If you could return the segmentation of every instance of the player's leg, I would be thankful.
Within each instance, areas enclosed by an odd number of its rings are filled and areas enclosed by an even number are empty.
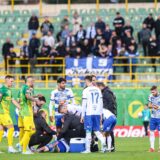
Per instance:
[[[158,119],[158,129],[159,141],[159,147],[158,152],[160,152],[160,119]]]
[[[18,122],[19,132],[19,143],[22,139],[24,134],[24,128],[23,121],[23,117],[19,116],[18,118]]]
[[[151,118],[150,123],[150,150],[148,151],[153,152],[154,152],[154,148],[155,149],[154,147],[155,141],[155,133],[154,132],[157,126],[156,123],[156,119],[155,118]]]
[[[96,136],[101,143],[101,150],[105,152],[106,148],[106,145],[105,138],[101,132],[100,131],[100,116],[99,115],[95,115],[93,116],[92,117],[93,125],[93,129]]]
[[[23,118],[24,130],[24,135],[20,143],[21,146],[22,144],[22,154],[34,154],[30,151],[27,151],[27,149],[30,139],[33,125],[32,122],[32,117],[30,116],[26,117]]]
[[[17,152],[13,147],[13,140],[14,128],[12,120],[9,114],[4,114],[3,123],[2,121],[3,125],[4,126],[6,126],[4,127],[8,129],[8,134],[7,138],[8,142],[8,152],[11,153],[16,153]]]
[[[0,125],[0,143],[1,143],[4,132],[4,129],[2,125]],[[2,152],[0,151],[0,153],[4,153]]]
[[[91,151],[91,147],[90,149],[91,145],[91,139],[92,127],[92,123],[91,116],[85,116],[84,121],[84,128],[86,132],[85,145],[85,151],[81,153],[90,153]]]
[[[103,131],[105,134],[108,146],[108,150],[110,151],[114,149],[113,147],[112,149],[112,140],[111,133],[113,133],[113,130],[116,124],[117,121],[116,118],[117,117],[111,116],[107,119],[105,119],[105,121],[103,123]]]

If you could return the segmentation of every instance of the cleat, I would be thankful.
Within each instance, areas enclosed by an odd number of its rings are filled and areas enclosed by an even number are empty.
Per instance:
[[[18,148],[18,152],[22,152],[22,147],[19,143],[17,144],[16,145],[17,150]]]
[[[8,149],[8,153],[17,153],[18,151],[13,148],[14,147],[9,147]]]
[[[152,148],[150,148],[148,152],[154,152],[156,151]]]
[[[22,154],[29,155],[35,154],[29,150],[25,152],[22,152]]]
[[[80,153],[85,154],[91,153],[91,151],[86,150]]]

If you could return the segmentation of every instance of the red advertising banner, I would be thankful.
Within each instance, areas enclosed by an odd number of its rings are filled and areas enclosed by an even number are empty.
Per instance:
[[[143,126],[116,126],[114,130],[114,133],[115,137],[143,137],[145,135],[144,128]],[[158,137],[158,131],[155,131],[155,136]]]

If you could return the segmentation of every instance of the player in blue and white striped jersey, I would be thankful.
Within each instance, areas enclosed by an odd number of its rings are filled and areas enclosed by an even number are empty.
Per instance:
[[[62,114],[58,113],[58,106],[62,103],[60,102],[64,102],[66,105],[70,103],[71,104],[75,104],[74,97],[73,93],[71,89],[65,87],[66,85],[66,79],[64,78],[59,78],[57,81],[58,86],[59,87],[51,92],[51,96],[49,106],[49,111],[50,121],[53,122],[53,107],[54,105],[54,109],[55,113],[54,112],[56,127],[57,127],[57,131],[61,128],[62,124],[61,120],[62,116]]]
[[[152,86],[151,90],[150,88],[151,92],[151,95],[149,97],[149,103],[148,105],[150,109],[151,107],[151,112],[150,127],[150,150],[148,151],[153,152],[155,151],[154,146],[155,140],[155,136],[154,132],[157,128],[158,129],[159,135],[159,153],[160,151],[160,95],[158,91],[157,86]]]

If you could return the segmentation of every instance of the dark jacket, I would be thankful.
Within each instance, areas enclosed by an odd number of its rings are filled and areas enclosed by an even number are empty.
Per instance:
[[[55,135],[57,133],[55,131],[51,130],[51,129],[48,125],[46,121],[41,115],[37,115],[34,119],[34,121],[36,129],[36,133],[34,133],[38,136],[45,134]]]
[[[103,33],[105,30],[105,23],[103,21],[99,22],[99,21],[95,23],[95,27],[97,31],[98,28],[99,30],[100,28]]]
[[[152,18],[147,17],[147,18],[144,19],[143,23],[147,25],[147,28],[151,30],[152,31],[155,25],[155,20]]]
[[[73,115],[75,114],[66,113],[68,114],[64,115],[64,120],[63,127],[58,137],[58,139],[64,138],[64,135],[70,130],[77,130],[77,135],[79,134],[80,136],[81,129],[82,131],[84,127],[82,123],[80,123],[80,117]]]
[[[112,91],[111,91],[109,87],[105,87],[102,91],[103,99],[103,108],[107,109],[113,113],[113,114],[117,115],[117,108],[116,97]]]
[[[29,21],[28,24],[28,29],[31,30],[38,30],[39,26],[39,22],[37,17],[36,16],[34,17],[32,16]]]
[[[11,47],[12,48],[14,45],[11,43],[7,42],[3,44],[2,51],[2,55],[5,57],[7,57],[8,53]]]

